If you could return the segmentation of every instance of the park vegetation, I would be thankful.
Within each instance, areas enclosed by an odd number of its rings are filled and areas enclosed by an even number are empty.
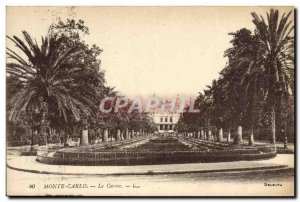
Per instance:
[[[102,113],[99,109],[100,100],[108,96],[117,98],[123,96],[113,88],[106,84],[104,71],[102,70],[100,57],[102,50],[96,45],[91,46],[84,41],[84,36],[89,34],[89,30],[82,20],[77,21],[69,19],[65,22],[59,21],[50,26],[47,36],[42,36],[40,44],[24,30],[22,39],[16,36],[8,36],[8,40],[14,44],[15,48],[7,47],[6,81],[7,85],[7,140],[10,145],[60,143],[67,145],[68,138],[79,138],[82,145],[94,144],[96,139],[100,139],[105,142],[111,139],[119,140],[137,137],[147,133],[153,133],[157,129],[151,118],[145,113],[128,113],[128,106],[117,113]],[[271,9],[266,18],[255,13],[251,13],[255,27],[253,31],[243,28],[232,33],[231,47],[225,50],[224,57],[228,58],[228,63],[221,71],[218,79],[212,81],[211,85],[195,99],[199,106],[200,112],[196,113],[183,112],[175,129],[185,136],[201,137],[210,140],[222,141],[225,132],[229,142],[232,136],[235,144],[241,144],[243,140],[243,132],[249,138],[249,145],[254,145],[254,138],[267,139],[274,143],[281,141],[287,144],[288,138],[293,140],[294,130],[294,22],[291,18],[292,12],[280,14],[278,10]],[[115,102],[111,102],[109,107],[114,107]]]
[[[241,144],[243,137],[243,129],[249,140],[249,145],[254,145],[254,136],[261,139],[268,140],[273,144],[278,140],[284,142],[286,148],[288,136],[293,142],[294,132],[294,32],[293,19],[290,19],[292,12],[280,14],[278,10],[271,9],[266,18],[255,13],[251,13],[255,29],[253,32],[246,28],[243,28],[235,32],[229,34],[234,38],[230,41],[231,47],[226,50],[224,56],[229,60],[224,69],[220,72],[220,76],[217,80],[213,80],[211,86],[197,97],[197,101],[201,109],[200,113],[195,114],[183,113],[179,121],[177,130],[188,135],[197,136],[197,133],[204,134],[206,139],[222,141],[223,135],[223,131],[226,131],[228,142],[232,136],[235,144]]]
[[[22,32],[24,40],[14,36],[8,36],[8,40],[12,42],[16,48],[7,48],[7,126],[8,141],[11,145],[30,144],[37,144],[42,145],[55,142],[59,142],[67,145],[68,138],[81,138],[80,142],[85,145],[94,143],[95,139],[100,138],[104,141],[131,138],[147,133],[154,132],[155,126],[153,122],[145,113],[126,113],[127,108],[121,112],[104,114],[99,111],[99,103],[104,97],[108,96],[117,98],[121,94],[106,84],[104,72],[101,68],[101,61],[99,57],[102,51],[97,45],[89,46],[83,39],[84,35],[89,35],[89,29],[85,26],[84,21],[67,20],[67,22],[60,21],[50,26],[47,36],[41,38],[41,45],[25,31]],[[111,105],[116,104],[112,101]]]

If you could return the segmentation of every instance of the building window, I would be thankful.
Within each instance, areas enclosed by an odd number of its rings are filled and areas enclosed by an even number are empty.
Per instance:
[[[161,117],[160,120],[160,122],[163,122],[163,117]]]
[[[165,130],[168,130],[168,125],[166,124],[165,126]]]
[[[160,130],[163,130],[163,124],[160,124]]]
[[[170,122],[173,122],[173,118],[171,116],[170,118]]]
[[[168,122],[168,117],[165,117],[165,122]]]
[[[169,125],[169,130],[173,130],[173,125]]]

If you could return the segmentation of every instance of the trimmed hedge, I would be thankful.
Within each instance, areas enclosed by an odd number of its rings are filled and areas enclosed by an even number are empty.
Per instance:
[[[67,148],[56,150],[49,155],[50,152],[42,151],[38,153],[37,161],[48,164],[69,165],[136,165],[159,164],[185,163],[208,162],[223,162],[230,161],[253,160],[266,159],[276,157],[276,150],[271,146],[244,147],[224,146],[222,143],[208,142],[200,140],[183,140],[188,143],[192,142],[193,147],[191,148],[174,138],[159,138],[157,139],[152,139],[148,142],[134,148],[124,149],[118,149],[118,146],[134,142],[134,141],[119,143],[121,142],[107,143],[101,145],[75,148]],[[109,149],[106,148],[110,145]]]
[[[37,151],[21,151],[20,155],[23,156],[37,156]]]
[[[277,153],[280,154],[294,154],[294,150],[290,149],[281,148],[277,147]]]
[[[276,152],[269,151],[265,153],[260,150],[252,149],[254,150],[242,150],[237,149],[233,150],[227,150],[219,151],[221,150],[203,151],[116,151],[88,153],[80,153],[56,152],[55,156],[51,157],[44,155],[38,155],[37,160],[40,162],[48,164],[69,165],[135,165],[158,164],[186,163],[205,162],[225,162],[230,161],[253,160],[265,159],[272,158],[276,156]]]

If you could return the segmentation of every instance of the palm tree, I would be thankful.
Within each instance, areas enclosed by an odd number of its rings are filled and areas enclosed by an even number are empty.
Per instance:
[[[264,62],[263,67],[265,84],[264,85],[266,102],[267,100],[268,111],[270,115],[270,124],[272,133],[271,142],[276,144],[276,132],[275,109],[279,107],[284,96],[289,96],[291,89],[293,92],[294,74],[294,39],[291,35],[294,29],[293,20],[288,20],[292,12],[291,10],[287,15],[285,13],[280,17],[278,10],[271,9],[269,14],[267,12],[267,20],[253,12],[251,14],[253,17],[253,22],[256,26],[255,33],[259,38],[260,44],[259,48],[261,49],[260,56]]]
[[[26,31],[22,31],[25,41],[15,36],[9,38],[19,50],[20,54],[7,47],[7,54],[9,63],[7,63],[7,72],[9,76],[13,76],[19,79],[22,84],[12,99],[12,107],[9,114],[9,120],[18,119],[21,112],[26,110],[30,107],[37,109],[42,109],[47,113],[41,116],[41,123],[49,122],[47,114],[54,119],[58,117],[63,117],[63,121],[67,123],[71,116],[78,120],[84,115],[86,116],[96,111],[95,108],[97,103],[96,94],[96,87],[93,82],[99,79],[99,75],[87,68],[79,67],[74,61],[83,60],[85,52],[77,46],[71,47],[64,51],[60,48],[61,44],[61,38],[54,34],[49,33],[46,37],[42,37],[42,44],[39,46],[36,40],[32,38]]]
[[[234,46],[227,50],[224,55],[229,57],[229,66],[222,71],[223,76],[229,81],[229,90],[233,92],[231,97],[235,97],[234,95],[237,91],[239,99],[244,109],[238,109],[243,120],[248,113],[250,120],[246,119],[249,123],[251,132],[249,144],[253,144],[253,128],[256,115],[262,108],[261,104],[265,103],[270,118],[272,135],[271,142],[275,144],[276,140],[275,109],[282,109],[282,106],[290,95],[289,92],[294,90],[294,65],[293,61],[294,55],[294,39],[290,35],[294,27],[290,27],[293,21],[287,21],[292,12],[282,15],[280,20],[278,10],[271,9],[270,14],[267,13],[268,18],[266,22],[262,16],[259,17],[256,13],[252,13],[253,18],[253,22],[256,26],[255,33],[253,36],[250,31],[244,28],[233,34],[234,38],[231,42]]]
[[[214,102],[213,94],[213,90],[214,90],[211,86],[207,86],[208,89],[206,90],[204,90],[204,94],[202,96],[204,95],[204,99],[202,103],[202,107],[200,107],[200,115],[204,116],[204,124],[207,135],[207,139],[210,140],[212,140],[211,132],[212,126],[211,122],[213,107],[213,100]],[[212,81],[213,85],[215,85],[215,80]],[[200,99],[201,94],[200,93],[199,97]]]
[[[229,87],[228,91],[233,92],[231,97],[235,97],[241,105],[230,103],[229,106],[233,104],[234,108],[238,109],[239,118],[238,122],[239,126],[242,122],[250,128],[249,142],[250,146],[254,144],[254,125],[260,110],[261,110],[259,96],[261,93],[261,89],[263,89],[262,82],[264,78],[263,75],[263,61],[260,55],[259,41],[257,36],[251,34],[250,30],[243,28],[235,33],[230,33],[235,37],[231,42],[234,46],[225,51],[225,56],[229,57],[229,63],[228,67],[223,70],[222,74],[225,80],[229,83]]]

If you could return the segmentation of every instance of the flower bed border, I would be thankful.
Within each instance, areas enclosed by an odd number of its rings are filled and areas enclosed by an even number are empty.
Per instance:
[[[55,151],[59,155],[53,156],[48,156],[49,150],[48,152],[44,151],[38,152],[37,161],[47,164],[66,165],[102,166],[109,165],[147,165],[185,163],[189,163],[220,162],[240,161],[244,160],[247,161],[267,159],[274,158],[277,153],[275,148],[266,146],[264,147],[258,147],[251,149],[234,148],[221,150],[199,151],[198,150],[192,151],[133,151],[135,150],[124,151],[120,150],[112,151],[84,152],[77,152],[75,153],[71,152]]]

